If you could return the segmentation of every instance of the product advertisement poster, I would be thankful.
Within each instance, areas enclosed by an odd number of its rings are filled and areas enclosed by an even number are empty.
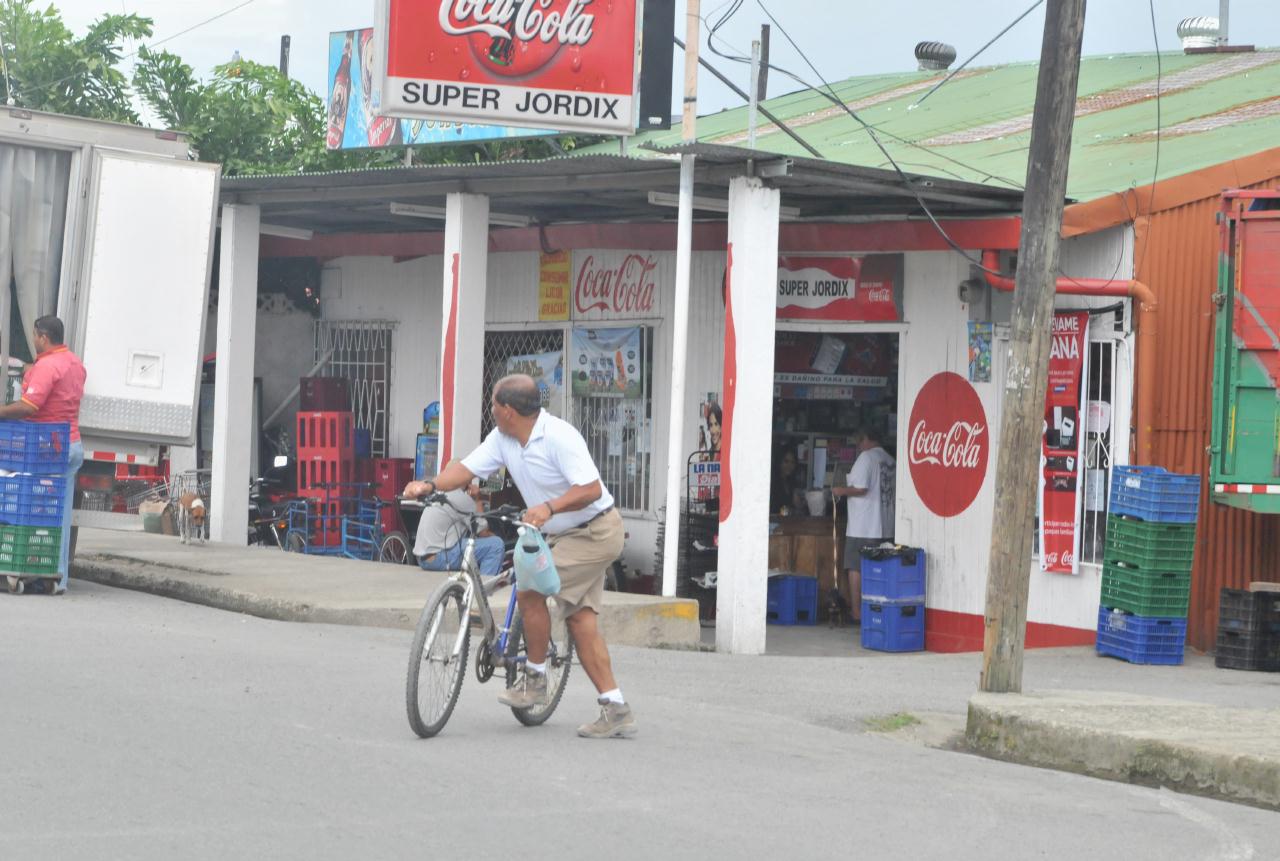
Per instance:
[[[375,106],[390,116],[628,135],[635,132],[640,52],[640,0],[541,0],[490,2],[475,0],[378,0],[376,24],[382,51],[377,67]]]
[[[572,373],[572,391],[575,397],[612,397],[634,399],[642,396],[641,328],[637,327],[598,329],[575,328],[572,333],[571,363]]]
[[[1040,478],[1040,557],[1042,570],[1053,573],[1076,574],[1079,570],[1080,518],[1080,493],[1083,486],[1083,457],[1086,434],[1084,399],[1088,368],[1089,347],[1088,334],[1089,313],[1083,312],[1058,312],[1053,320],[1046,398]]]
[[[879,397],[890,383],[894,359],[882,339],[873,336],[800,332],[778,332],[775,342],[775,396],[786,399],[809,400],[853,399],[864,400]]]
[[[512,356],[507,359],[506,374],[525,374],[533,378],[539,389],[542,407],[558,417],[563,417],[565,400],[564,395],[564,380],[563,353],[559,351],[543,353]]]
[[[895,282],[902,263],[902,255],[874,255],[863,257],[780,257],[778,272],[777,316],[781,319],[846,321],[898,321],[900,316],[895,297]]]
[[[362,149],[406,145],[457,144],[508,138],[524,138],[552,134],[546,130],[493,125],[480,125],[427,120],[401,120],[376,114],[373,97],[375,60],[374,28],[332,32],[329,37],[327,91],[327,148],[331,150]]]

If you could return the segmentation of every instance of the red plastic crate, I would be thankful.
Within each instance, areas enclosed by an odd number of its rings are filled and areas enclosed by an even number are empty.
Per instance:
[[[356,481],[354,457],[338,458],[326,457],[323,453],[305,454],[300,451],[299,455],[297,488],[299,496],[321,498],[328,492],[335,496],[345,492],[350,492],[350,488],[333,488],[327,486],[336,485],[349,485]]]
[[[351,410],[350,382],[343,378],[321,377],[305,377],[300,380],[299,405],[302,412],[345,412]]]
[[[390,503],[381,510],[381,517],[384,534],[402,529],[399,507],[395,503],[395,498],[413,478],[414,470],[414,460],[407,458],[382,458],[373,460],[373,496]]]
[[[324,484],[348,484],[354,481],[354,421],[352,413],[344,411],[330,412],[298,412],[296,440],[298,456],[298,493],[302,496],[319,496],[325,492]]]

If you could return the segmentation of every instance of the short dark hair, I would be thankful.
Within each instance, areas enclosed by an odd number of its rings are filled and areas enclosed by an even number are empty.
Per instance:
[[[530,376],[522,374],[512,374],[499,379],[494,387],[493,394],[494,400],[500,405],[513,407],[520,416],[530,417],[538,414],[541,409],[541,397],[537,385]]]
[[[64,323],[57,317],[50,314],[36,319],[33,325],[35,330],[44,335],[53,345],[60,345],[64,343],[65,335]]]
[[[874,426],[868,425],[862,425],[855,430],[853,434],[855,439],[866,439],[875,443],[883,443],[883,436]]]

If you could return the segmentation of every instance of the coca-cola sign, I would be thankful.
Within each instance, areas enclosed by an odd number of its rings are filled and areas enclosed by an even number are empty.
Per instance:
[[[656,277],[657,264],[653,256],[634,253],[625,254],[604,252],[601,259],[588,252],[577,266],[573,291],[573,305],[575,317],[599,319],[648,317],[655,313]]]
[[[940,517],[956,516],[969,508],[979,492],[986,477],[990,445],[987,417],[977,393],[964,377],[944,371],[928,380],[917,395],[909,419],[907,456],[912,480],[921,499],[929,510]]]
[[[597,132],[603,134],[631,134],[635,128],[635,95],[639,68],[639,0],[378,0],[378,33],[384,59],[379,61],[379,109],[388,116]]]

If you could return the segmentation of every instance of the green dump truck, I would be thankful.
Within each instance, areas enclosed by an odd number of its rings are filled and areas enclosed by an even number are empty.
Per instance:
[[[1212,493],[1215,502],[1265,513],[1280,513],[1280,190],[1224,192],[1218,220],[1221,240],[1216,308],[1216,325],[1211,462]]]

